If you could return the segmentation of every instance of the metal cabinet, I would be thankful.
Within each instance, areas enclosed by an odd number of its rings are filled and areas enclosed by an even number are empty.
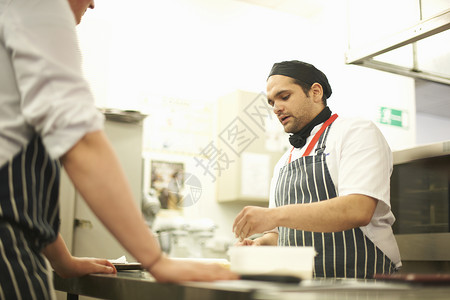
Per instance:
[[[91,257],[101,257],[111,259],[126,255],[128,260],[133,260],[131,256],[115,239],[92,212],[80,195],[74,188],[64,171],[63,172],[60,191],[61,215],[61,233],[69,249],[74,256]],[[117,115],[111,120],[107,117],[105,124],[105,132],[118,156],[120,162],[131,187],[136,204],[141,208],[142,182],[142,138],[143,128],[141,122],[122,121]]]

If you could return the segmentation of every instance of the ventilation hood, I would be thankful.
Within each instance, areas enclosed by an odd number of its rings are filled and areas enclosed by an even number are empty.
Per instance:
[[[450,6],[448,1],[432,1],[420,0],[414,3],[414,9],[402,8],[396,12],[399,20],[405,14],[414,10],[413,15],[417,15],[417,22],[407,28],[393,32],[385,32],[385,35],[373,43],[366,41],[353,48],[349,48],[346,54],[346,63],[362,66],[429,81],[450,85]],[[377,15],[379,24],[390,22],[383,19],[383,15]],[[371,22],[370,8],[364,13],[369,17],[366,23]],[[431,3],[434,5],[433,15],[429,15]],[[385,11],[393,8],[385,5]],[[357,25],[349,23],[349,27]],[[412,0],[407,4],[413,4]],[[436,7],[440,10],[436,13]],[[428,13],[429,17],[424,18]]]

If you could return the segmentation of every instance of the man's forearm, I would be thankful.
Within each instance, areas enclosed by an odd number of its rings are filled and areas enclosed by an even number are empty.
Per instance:
[[[59,233],[58,236],[56,240],[52,243],[48,245],[43,249],[43,253],[49,261],[51,264],[53,268],[57,268],[57,266],[64,263],[64,261],[70,259],[71,255],[68,250],[62,237]]]
[[[345,196],[338,197],[324,201],[307,204],[296,204],[277,207],[275,215],[277,226],[309,231],[322,232],[331,232],[342,231],[358,227],[367,225],[370,221],[377,205],[377,200],[367,196],[358,194],[353,194]]]

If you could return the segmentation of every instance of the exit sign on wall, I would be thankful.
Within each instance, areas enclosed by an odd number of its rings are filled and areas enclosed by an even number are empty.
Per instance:
[[[394,126],[405,128],[409,128],[408,115],[407,111],[401,110],[385,107],[380,107],[379,114],[379,116],[378,123]]]

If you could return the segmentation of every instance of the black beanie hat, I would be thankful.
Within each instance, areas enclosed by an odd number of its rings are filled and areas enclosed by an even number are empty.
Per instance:
[[[296,60],[290,61],[285,61],[274,64],[268,77],[275,75],[282,75],[290,77],[310,85],[312,85],[317,82],[322,85],[324,95],[327,99],[331,96],[332,90],[327,78],[325,74],[316,68],[311,64]]]

